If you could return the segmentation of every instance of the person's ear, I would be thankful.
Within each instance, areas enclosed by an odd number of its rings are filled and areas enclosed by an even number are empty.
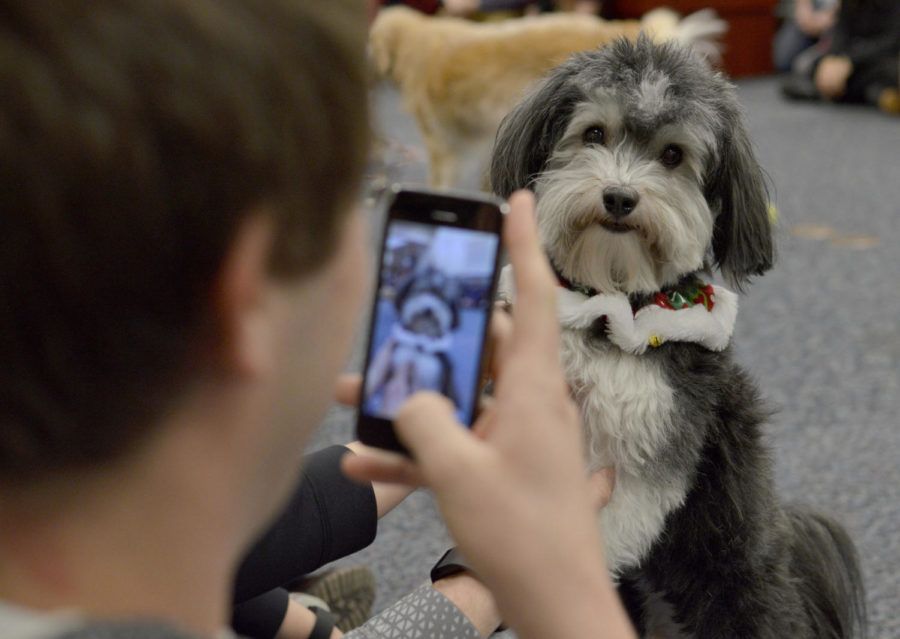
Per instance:
[[[267,267],[274,237],[273,221],[269,216],[257,214],[248,216],[240,223],[220,268],[213,292],[212,307],[218,332],[215,342],[215,360],[224,371],[243,376],[258,376],[270,367],[272,356],[273,325],[267,311],[265,291],[269,280]]]

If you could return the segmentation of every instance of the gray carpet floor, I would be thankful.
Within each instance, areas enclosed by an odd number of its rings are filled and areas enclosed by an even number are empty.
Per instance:
[[[900,638],[900,323],[900,120],[862,107],[789,103],[780,99],[774,77],[739,82],[739,90],[760,159],[769,174],[778,211],[778,261],[775,269],[755,283],[742,300],[735,340],[737,359],[756,377],[766,399],[776,411],[768,431],[776,460],[777,482],[785,501],[802,502],[832,513],[844,523],[859,547],[868,593],[870,638]],[[382,521],[376,543],[341,563],[370,566],[379,585],[375,608],[381,609],[424,580],[432,563],[450,543],[430,496],[420,490]],[[425,181],[425,160],[418,134],[394,92],[383,88],[376,93],[376,115],[381,134],[412,149],[408,154],[395,149],[390,178],[414,182]],[[347,441],[353,437],[352,411],[333,409],[311,447]],[[359,344],[349,367],[359,368]]]

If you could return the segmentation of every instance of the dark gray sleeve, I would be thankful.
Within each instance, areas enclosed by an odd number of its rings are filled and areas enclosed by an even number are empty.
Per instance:
[[[342,446],[333,446],[306,456],[302,481],[278,518],[246,554],[238,570],[235,582],[234,603],[240,603],[274,588],[283,586],[329,562],[362,549],[374,539],[377,527],[377,506],[371,484],[359,484],[344,477],[340,470],[340,458],[350,451]]]
[[[459,608],[429,585],[424,585],[368,621],[362,626],[345,634],[345,639],[397,639],[413,637],[426,637],[430,639],[481,639],[481,635]]]

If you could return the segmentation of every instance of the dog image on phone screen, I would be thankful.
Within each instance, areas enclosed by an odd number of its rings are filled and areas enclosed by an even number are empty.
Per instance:
[[[389,336],[373,355],[366,380],[366,395],[378,399],[380,414],[393,416],[401,404],[413,393],[420,390],[430,390],[442,393],[456,403],[457,395],[453,380],[454,374],[450,355],[453,345],[454,331],[459,327],[459,311],[457,303],[448,293],[447,278],[436,269],[429,268],[413,275],[397,291],[394,300],[397,317]]]
[[[608,560],[639,636],[672,639],[807,639],[860,637],[865,635],[864,594],[856,551],[848,534],[830,515],[782,503],[776,493],[770,450],[763,438],[769,413],[752,378],[732,358],[731,342],[737,311],[737,294],[709,281],[716,270],[731,288],[742,289],[774,264],[773,233],[765,181],[732,84],[683,47],[639,38],[576,55],[556,69],[502,121],[493,153],[491,179],[495,194],[506,197],[521,187],[535,191],[541,241],[558,278],[557,306],[561,329],[561,361],[584,421],[589,470],[614,465],[617,479],[610,503],[599,515]],[[514,303],[514,289],[508,271],[500,281],[508,300]]]

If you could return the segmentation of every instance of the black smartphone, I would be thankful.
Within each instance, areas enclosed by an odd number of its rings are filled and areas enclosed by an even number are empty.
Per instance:
[[[406,453],[394,433],[392,422],[399,407],[412,394],[423,389],[441,392],[455,404],[459,421],[470,427],[476,415],[482,368],[500,261],[500,238],[506,203],[490,196],[394,186],[386,198],[387,215],[381,246],[357,425],[357,437],[365,444]]]

